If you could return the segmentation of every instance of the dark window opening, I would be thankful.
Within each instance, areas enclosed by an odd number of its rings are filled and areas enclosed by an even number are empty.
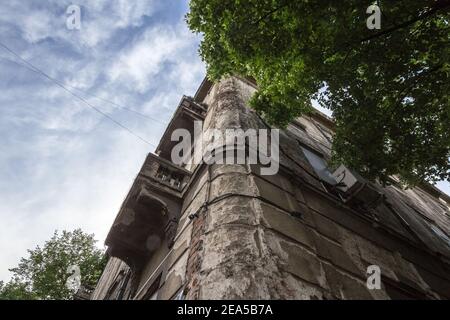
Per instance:
[[[161,273],[157,278],[151,285],[144,296],[142,300],[157,300],[158,296],[159,289],[161,278]]]
[[[324,182],[328,184],[333,186],[337,184],[336,180],[332,174],[324,157],[318,153],[302,145],[300,145],[303,153],[319,178]]]

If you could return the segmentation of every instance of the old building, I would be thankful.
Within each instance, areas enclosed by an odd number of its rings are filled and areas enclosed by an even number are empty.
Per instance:
[[[205,164],[178,166],[171,162],[171,150],[177,142],[171,141],[172,130],[183,128],[194,134],[194,121],[203,121],[203,129],[268,128],[263,120],[245,104],[257,87],[250,81],[233,77],[216,84],[204,81],[193,98],[183,97],[156,150],[157,155],[149,154],[118,214],[106,240],[109,261],[93,294],[92,299],[405,299],[450,299],[450,198],[427,183],[405,191],[393,176],[391,185],[383,187],[377,184],[352,183],[363,180],[355,173],[341,167],[342,178],[339,185],[327,166],[333,134],[333,122],[323,114],[317,113],[299,118],[279,134],[279,172],[275,175],[261,175],[258,164]],[[381,273],[381,289],[367,287],[368,266],[377,265]]]

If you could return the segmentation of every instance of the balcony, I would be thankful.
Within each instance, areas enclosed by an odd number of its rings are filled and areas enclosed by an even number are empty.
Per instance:
[[[183,96],[178,107],[165,131],[155,152],[162,158],[167,160],[171,159],[171,152],[173,148],[178,142],[174,141],[171,141],[171,136],[172,132],[176,129],[184,129],[188,130],[191,134],[191,136],[194,136],[194,121],[203,121],[206,115],[207,111],[207,107],[204,105],[198,103],[192,98],[185,96]]]
[[[126,198],[106,239],[109,254],[124,261],[135,271],[139,271],[144,263],[158,250],[163,246],[171,247],[176,231],[182,203],[181,194],[190,178],[190,172],[173,164],[166,160],[154,155],[150,154],[145,161]]]
[[[153,187],[159,188],[166,191],[170,190],[179,193],[183,190],[189,180],[191,173],[187,170],[175,165],[169,161],[155,155],[149,154],[139,174],[141,176],[145,178],[150,180],[156,184]]]

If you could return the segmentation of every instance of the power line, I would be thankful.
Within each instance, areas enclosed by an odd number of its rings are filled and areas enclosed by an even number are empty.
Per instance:
[[[149,120],[157,122],[160,124],[164,125],[168,125],[168,123],[166,122],[161,121],[155,118],[148,115],[142,113],[134,109],[126,107],[104,98],[95,95],[70,85],[65,84],[65,86],[80,92],[86,95],[100,100],[110,104],[116,107],[116,109],[122,109],[136,114],[140,116]],[[25,65],[16,61],[6,58],[1,57],[4,59],[16,64],[36,73],[41,73],[36,70],[28,65]]]
[[[89,93],[78,88],[69,85],[65,85],[73,89],[83,93],[89,96],[91,96],[95,98],[115,106],[120,109],[123,109],[134,113],[142,117],[156,122],[163,125],[167,125],[169,123],[166,123],[157,119],[142,113],[138,111],[131,108],[126,107],[109,100],[97,96],[91,93]]]
[[[132,135],[147,144],[156,148],[156,146],[145,139],[139,135],[135,133],[130,129],[113,118],[90,103],[85,99],[67,88],[66,86],[56,79],[52,77],[40,69],[29,62],[11,49],[6,45],[0,42],[0,46],[9,52],[22,61],[28,66],[35,72],[43,76],[51,81],[76,98],[83,102],[91,108],[103,116],[111,121],[118,126],[127,131]]]

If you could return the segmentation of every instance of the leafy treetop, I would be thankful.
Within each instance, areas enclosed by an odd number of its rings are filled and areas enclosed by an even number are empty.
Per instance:
[[[21,300],[44,299],[54,299],[58,300],[71,299],[74,293],[66,287],[66,282],[71,274],[67,272],[69,266],[76,265],[80,268],[81,280],[81,284],[85,287],[94,287],[101,274],[106,263],[106,259],[103,251],[97,248],[95,242],[94,235],[86,234],[81,229],[77,229],[71,232],[63,231],[60,235],[57,230],[49,241],[47,241],[42,248],[38,246],[33,250],[28,250],[29,256],[21,259],[17,267],[10,269],[13,274],[12,279],[7,283],[0,282],[0,299]]]
[[[320,105],[332,111],[337,126],[333,143],[333,158],[335,163],[343,162],[357,170],[370,179],[379,178],[384,181],[389,175],[398,174],[411,185],[423,180],[434,181],[445,179],[450,180],[449,160],[450,152],[450,106],[449,102],[450,82],[450,23],[449,14],[450,0],[426,0],[376,1],[381,9],[381,30],[368,30],[366,8],[374,2],[322,0],[297,1],[281,0],[191,0],[187,21],[192,31],[204,34],[199,53],[207,64],[210,80],[217,80],[226,75],[236,74],[255,78],[260,89],[251,99],[251,106],[263,115],[273,125],[285,126],[290,120],[311,111],[311,99],[317,100]]]

